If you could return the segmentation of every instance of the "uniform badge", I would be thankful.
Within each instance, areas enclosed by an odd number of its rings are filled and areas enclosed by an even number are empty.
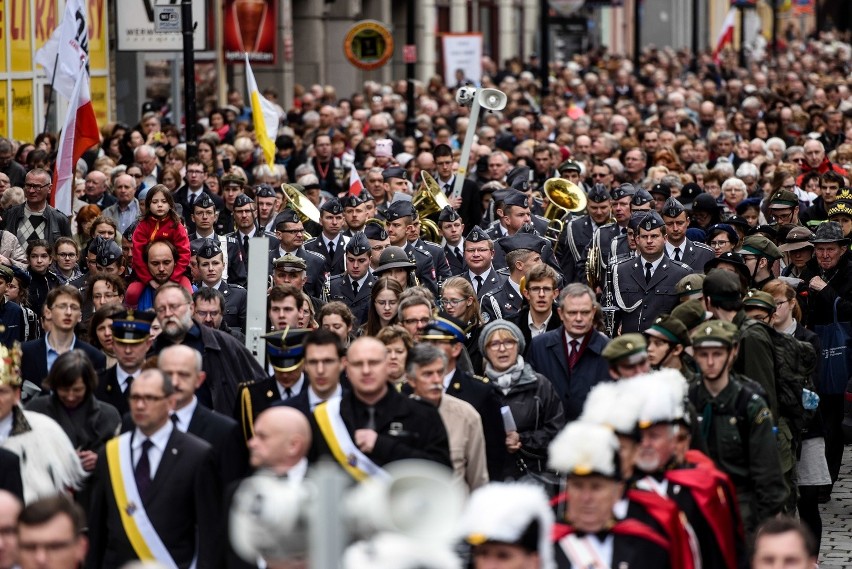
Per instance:
[[[129,502],[125,509],[125,511],[129,516],[133,516],[137,508],[136,504],[133,502]]]
[[[357,459],[356,454],[352,453],[347,456],[347,464],[352,467],[355,467],[357,464]]]
[[[504,305],[504,309],[507,310],[511,310],[513,307],[511,303],[507,303]]]
[[[490,320],[490,314],[486,312],[482,312],[481,317],[484,323],[488,323]]]
[[[461,388],[460,383],[457,382],[453,384],[453,388],[457,390]]]
[[[270,398],[273,397],[273,392],[272,390],[268,390],[266,393],[266,396]]]
[[[403,424],[400,422],[392,422],[389,427],[388,434],[392,436],[398,436],[402,433],[403,429]]]

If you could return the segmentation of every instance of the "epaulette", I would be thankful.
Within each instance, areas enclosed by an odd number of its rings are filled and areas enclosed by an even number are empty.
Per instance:
[[[689,265],[681,261],[677,261],[673,259],[669,260],[675,265],[688,270],[691,272],[695,272],[695,270]]]
[[[704,243],[693,241],[693,245],[699,248],[705,249],[709,251],[713,251],[713,249],[709,246]]]
[[[346,275],[346,273],[343,273],[339,274],[331,275],[329,278],[329,282],[336,280],[341,279]]]
[[[473,378],[483,383],[490,383],[490,379],[484,376],[472,375]]]
[[[234,289],[238,289],[247,290],[246,288],[241,285],[235,284],[227,283],[230,288]]]
[[[239,389],[246,388],[257,383],[257,380],[252,379],[254,380],[250,380],[243,382],[238,383],[237,388]]]
[[[323,260],[324,263],[325,261],[325,257],[319,253],[317,252],[306,249],[303,250],[308,254],[316,256]]]
[[[508,267],[501,267],[503,268],[496,269],[495,272],[508,277],[510,274]]]
[[[312,238],[304,242],[303,245],[304,245],[315,242],[317,239],[317,237],[312,237]]]
[[[233,234],[229,234],[225,236],[227,244],[228,243],[238,244],[239,243],[235,236]]]
[[[418,254],[424,255],[430,258],[432,258],[433,257],[431,253],[431,252],[417,248],[412,246],[412,251],[416,254],[420,253]]]

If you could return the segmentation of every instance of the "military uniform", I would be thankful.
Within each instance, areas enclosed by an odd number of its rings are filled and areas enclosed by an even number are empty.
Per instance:
[[[431,254],[434,262],[437,278],[437,283],[439,286],[447,279],[453,276],[448,259],[443,248],[433,243],[418,238],[416,241],[412,242],[414,248],[421,251],[425,251]]]
[[[613,269],[613,297],[618,310],[616,314],[616,330],[620,321],[622,333],[642,331],[649,327],[659,315],[670,312],[679,303],[675,288],[680,279],[692,272],[689,266],[664,257],[654,271],[649,282],[645,281],[642,256],[617,263]]]
[[[324,264],[324,272],[330,276],[342,274],[345,270],[345,247],[349,240],[341,234],[337,239],[333,257],[330,257],[325,242],[321,237],[317,237],[306,242],[303,247],[307,251],[312,252],[322,257]]]
[[[247,298],[247,290],[241,286],[223,281],[220,282],[218,289],[225,298],[225,310],[224,319],[228,326],[244,332],[246,328]]]
[[[443,247],[443,251],[449,265],[450,272],[451,276],[460,276],[469,270],[464,257],[464,240],[458,244],[459,256],[457,256],[453,247],[445,243]]]
[[[481,311],[483,321],[488,322],[495,319],[511,319],[517,316],[523,306],[524,298],[509,281],[508,276],[506,282],[498,289],[492,292],[485,293],[481,300]]]
[[[694,242],[686,238],[685,241],[676,247],[680,249],[681,256],[680,261],[689,266],[696,272],[703,272],[706,263],[715,257],[715,252],[708,246],[702,243]],[[669,256],[676,259],[675,253],[670,252]],[[667,249],[674,246],[667,243]]]
[[[377,279],[372,273],[368,273],[367,278],[359,288],[357,294],[353,292],[352,279],[348,274],[338,275],[331,277],[329,288],[328,301],[342,301],[348,306],[354,315],[356,320],[354,327],[356,329],[366,321],[370,305],[372,288]]]
[[[302,259],[306,262],[306,283],[304,289],[310,296],[320,298],[323,293],[323,288],[326,282],[325,267],[325,258],[321,255],[312,251],[308,251],[302,246],[293,251],[292,254]],[[275,260],[281,257],[285,254],[279,246],[269,252],[269,264],[271,268]]]
[[[403,248],[410,259],[414,260],[416,267],[416,274],[421,284],[430,289],[436,296],[440,296],[440,289],[438,285],[438,277],[433,256],[429,252],[415,248],[411,243],[406,243],[405,247]]]
[[[473,285],[477,295],[478,300],[483,299],[484,295],[490,292],[495,292],[501,288],[506,282],[509,279],[507,275],[498,271],[492,266],[487,277],[483,279],[482,284],[478,290],[476,289],[475,276],[471,276],[470,271],[465,271],[461,276],[467,280]]]
[[[605,267],[609,262],[612,249],[608,246],[612,242],[620,235],[626,235],[626,227],[622,228],[616,223],[611,223],[599,227],[594,233],[591,242],[590,248],[595,247],[600,251],[600,262]]]
[[[557,255],[562,273],[566,283],[579,282],[586,282],[585,265],[590,244],[596,228],[590,216],[586,215],[574,219],[565,224],[558,241],[558,251]]]

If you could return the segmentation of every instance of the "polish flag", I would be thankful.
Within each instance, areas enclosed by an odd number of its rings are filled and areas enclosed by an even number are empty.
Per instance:
[[[59,143],[55,167],[54,184],[55,191],[51,195],[51,205],[70,217],[72,213],[73,193],[73,183],[77,162],[86,150],[100,142],[100,135],[91,99],[88,73],[81,69],[69,103],[68,112]]]
[[[354,196],[359,196],[363,192],[364,188],[363,184],[359,175],[358,174],[356,169],[353,166],[350,171],[349,195]]]
[[[720,54],[726,45],[733,43],[735,23],[735,19],[737,11],[737,8],[731,8],[728,13],[723,23],[722,28],[717,39],[715,48],[713,52],[713,60],[718,64],[720,61]]]

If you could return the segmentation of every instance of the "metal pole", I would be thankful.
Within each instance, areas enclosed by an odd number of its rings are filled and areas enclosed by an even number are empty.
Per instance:
[[[416,68],[415,57],[410,57],[411,54],[406,54],[406,77],[407,81],[406,100],[407,109],[406,126],[406,136],[414,136],[416,124],[415,113],[415,78]],[[416,49],[415,36],[415,0],[407,0],[406,19],[406,47],[410,50]]]
[[[51,105],[53,97],[55,79],[58,66],[58,59],[59,55],[58,51],[55,58],[53,71],[50,85],[50,89],[48,93],[48,98],[44,118],[44,126],[42,132],[48,132],[48,122]]]
[[[692,31],[691,40],[694,64],[697,71],[698,56],[700,48],[700,40],[699,27],[702,20],[699,18],[700,4],[700,0],[692,0]]]
[[[777,57],[778,51],[777,43],[778,39],[778,4],[779,0],[772,0],[772,16],[771,39],[771,52],[773,59]]]
[[[542,98],[549,93],[549,52],[550,48],[549,27],[549,4],[548,0],[540,0],[539,6],[540,16],[540,61],[540,72],[541,92],[540,94]]]
[[[192,149],[188,148],[187,155],[192,157],[196,139],[195,125],[196,121],[196,95],[194,69],[194,59],[193,38],[194,24],[192,14],[192,0],[181,0],[181,6],[183,45],[184,85],[184,108],[185,136],[187,143]]]
[[[745,47],[746,41],[745,18],[745,8],[742,6],[739,7],[740,15],[739,13],[740,29],[740,38],[739,61],[739,65],[742,69],[746,67],[746,62]]]
[[[478,120],[480,109],[479,95],[482,88],[477,90],[471,107],[468,125],[456,175],[453,188],[452,197],[461,197],[464,181],[466,177],[471,147],[473,142],[475,132],[478,130]]]
[[[634,0],[634,12],[633,16],[634,24],[634,42],[633,51],[634,73],[638,76],[640,72],[641,31],[641,0]]]

